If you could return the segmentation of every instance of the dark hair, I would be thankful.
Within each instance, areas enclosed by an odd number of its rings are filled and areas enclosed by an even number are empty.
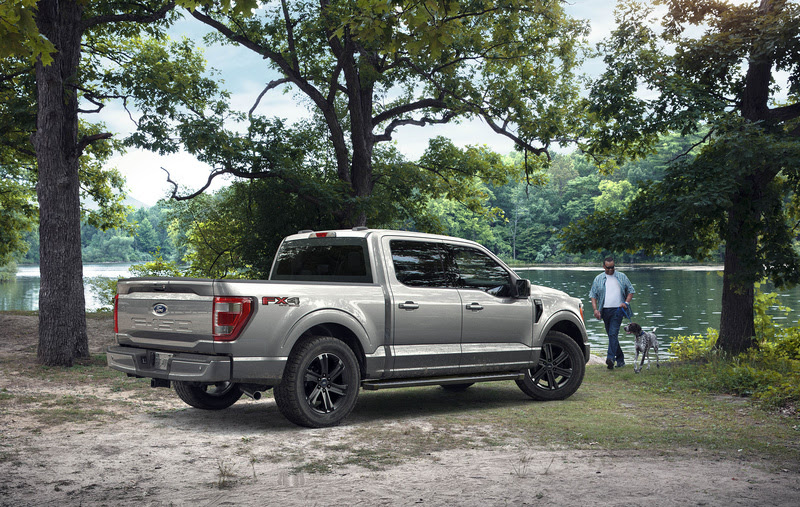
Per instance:
[[[615,262],[615,261],[614,257],[610,256],[609,256],[605,258],[603,263],[604,265],[607,263],[611,262]]]

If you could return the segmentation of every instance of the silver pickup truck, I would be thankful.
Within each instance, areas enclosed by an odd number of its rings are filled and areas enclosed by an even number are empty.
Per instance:
[[[181,399],[195,408],[216,410],[228,408],[244,394],[257,399],[271,387],[280,412],[295,424],[311,427],[335,426],[353,410],[360,388],[369,389],[433,385],[457,392],[482,381],[514,380],[525,393],[536,400],[562,400],[574,393],[582,383],[589,351],[581,301],[559,291],[529,284],[481,245],[458,238],[398,231],[359,228],[320,232],[304,231],[284,239],[276,255],[268,281],[169,278],[134,278],[119,281],[114,311],[116,344],[107,350],[108,365],[131,376],[151,378],[152,387],[173,387]]]

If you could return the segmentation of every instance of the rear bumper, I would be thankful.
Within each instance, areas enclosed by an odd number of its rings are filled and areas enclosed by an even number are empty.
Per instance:
[[[166,354],[137,348],[114,346],[107,349],[107,363],[110,368],[138,377],[142,377],[194,382],[218,382],[231,380],[232,365],[230,357],[212,356],[180,353]]]
[[[213,383],[226,381],[276,384],[280,381],[286,361],[286,357],[254,357],[234,358],[226,356],[180,353],[165,353],[139,348],[120,346],[112,346],[107,349],[107,363],[110,368],[138,377],[164,379],[174,381]]]

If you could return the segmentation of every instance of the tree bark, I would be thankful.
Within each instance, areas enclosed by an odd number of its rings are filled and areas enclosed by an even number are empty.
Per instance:
[[[754,318],[754,285],[762,268],[756,265],[758,257],[757,251],[761,224],[759,220],[764,192],[782,168],[753,165],[749,176],[733,200],[733,206],[728,210],[722,302],[718,347],[727,353],[734,355],[745,351],[753,346],[755,333]],[[741,97],[740,108],[742,118],[754,124],[768,121],[770,117],[769,100],[773,65],[770,48],[757,39],[750,51],[750,56]],[[759,16],[765,16],[776,9],[784,8],[772,0],[762,0],[758,9]]]
[[[735,355],[745,351],[753,345],[753,338],[755,334],[754,321],[754,283],[749,275],[743,280],[743,274],[750,272],[743,261],[750,254],[755,258],[755,239],[736,238],[737,232],[741,230],[740,224],[729,224],[729,230],[725,252],[723,279],[723,286],[720,325],[720,330],[717,347],[727,353]],[[731,219],[736,220],[735,214]]]
[[[36,66],[38,105],[37,130],[32,139],[36,151],[39,176],[37,187],[40,215],[40,259],[41,285],[39,299],[39,334],[38,361],[46,365],[71,366],[75,358],[88,357],[88,342],[86,328],[80,232],[79,163],[78,140],[78,104],[76,90],[72,84],[76,80],[80,57],[82,31],[81,22],[83,6],[74,0],[39,0],[38,5],[37,24],[41,33],[54,43],[57,50],[52,65],[45,66],[38,62]]]

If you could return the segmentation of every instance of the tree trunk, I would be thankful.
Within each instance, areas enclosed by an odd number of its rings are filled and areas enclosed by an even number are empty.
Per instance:
[[[738,259],[732,249],[726,248],[725,259],[720,327],[720,332],[717,345],[722,351],[735,355],[748,349],[753,345],[754,327],[754,284],[744,284],[736,280]]]
[[[720,330],[718,347],[727,353],[734,355],[745,351],[753,346],[755,333],[754,318],[754,285],[763,267],[758,265],[757,247],[761,227],[759,207],[765,190],[779,172],[780,168],[752,165],[751,174],[738,194],[734,196],[733,205],[728,212],[728,216]],[[757,38],[751,50],[741,101],[741,116],[752,123],[762,122],[768,118],[772,63],[770,56],[772,51],[769,46],[771,39],[765,39],[762,44]],[[762,0],[759,7],[759,16],[765,16],[776,7],[774,0]]]
[[[728,213],[728,220],[723,279],[722,305],[721,310],[719,339],[717,345],[724,352],[735,355],[752,347],[755,333],[754,322],[754,285],[755,269],[752,261],[757,258],[757,239],[756,232],[747,222],[748,210],[731,208]],[[750,202],[754,197],[750,195],[739,199],[735,199],[733,203]],[[743,192],[751,192],[752,188]]]
[[[41,33],[53,42],[58,51],[51,65],[45,66],[38,62],[36,68],[38,103],[37,130],[32,139],[36,151],[39,176],[37,187],[40,215],[40,257],[41,285],[39,299],[39,336],[38,361],[46,365],[71,366],[75,358],[88,356],[82,268],[80,225],[78,129],[78,106],[75,88],[69,85],[77,78],[80,55],[82,6],[73,0],[39,0],[38,5],[37,24]]]

